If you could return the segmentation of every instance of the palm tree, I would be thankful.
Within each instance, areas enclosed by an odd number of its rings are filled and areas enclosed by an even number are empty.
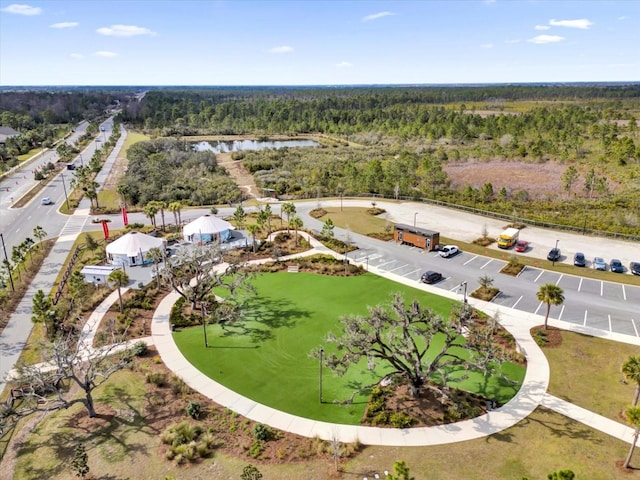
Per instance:
[[[297,247],[298,243],[298,229],[300,229],[303,227],[303,223],[302,219],[298,216],[294,215],[290,220],[290,224],[293,229],[294,227],[295,233],[295,244]]]
[[[256,234],[262,229],[256,224],[251,224],[247,226],[247,231],[251,234],[252,238],[252,249],[255,254],[256,240]]]
[[[627,408],[626,413],[627,421],[634,429],[633,441],[632,441],[630,449],[623,465],[624,468],[629,468],[631,460],[638,438],[640,434],[640,408],[633,406]]]
[[[179,230],[179,226],[181,222],[181,210],[182,206],[181,202],[177,201],[175,201],[170,203],[167,207],[169,211],[173,213],[176,225],[176,230],[178,231]]]
[[[636,387],[633,401],[632,406],[636,406],[640,397],[640,356],[634,356],[632,355],[623,363],[621,367],[621,371],[626,381],[630,382],[635,383]]]
[[[264,209],[264,215],[266,219],[267,231],[267,238],[271,233],[271,222],[272,210],[269,204],[267,204]]]
[[[544,328],[547,329],[548,327],[547,323],[550,311],[551,305],[557,306],[561,305],[564,301],[564,292],[562,288],[552,283],[548,283],[540,286],[540,288],[536,295],[538,300],[546,304],[547,306],[545,318],[544,323]]]
[[[287,202],[282,205],[281,211],[287,215],[287,231],[289,231],[291,217],[296,213],[296,208],[293,202]]]
[[[150,201],[144,206],[143,211],[145,215],[149,218],[152,225],[155,230],[156,228],[156,221],[155,216],[158,212],[158,209],[155,201]]]
[[[121,287],[127,285],[130,280],[128,275],[123,270],[117,269],[110,273],[107,279],[109,282],[115,284],[117,288],[118,294],[119,299],[120,313],[123,313],[124,308],[123,303],[121,292]]]
[[[164,256],[163,250],[157,247],[152,247],[147,253],[146,258],[152,260],[154,264],[154,270],[156,275],[156,279],[157,287],[160,288],[160,273],[158,265],[162,260]]]

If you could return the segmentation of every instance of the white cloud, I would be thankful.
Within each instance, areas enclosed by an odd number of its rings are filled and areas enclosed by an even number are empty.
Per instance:
[[[78,26],[80,24],[77,22],[59,22],[61,23],[57,23],[50,25],[50,28],[62,29],[69,28],[73,28]]]
[[[617,19],[621,21],[627,20],[631,17],[625,16],[619,16]]]
[[[584,29],[588,29],[594,24],[590,20],[586,19],[564,20],[557,20],[553,19],[549,21],[549,25],[554,26],[570,28]]]
[[[108,36],[125,37],[129,37],[143,35],[156,35],[156,33],[146,28],[133,25],[122,25],[112,25],[109,27],[102,27],[96,30],[96,32],[102,35]]]
[[[494,44],[490,43],[485,43],[487,44],[482,44],[481,43],[480,48],[486,49],[490,49],[494,47]]]
[[[555,35],[539,35],[528,40],[529,42],[537,44],[543,44],[560,42],[560,41],[564,40],[564,37],[559,36]]]
[[[335,66],[339,68],[349,68],[353,66],[350,62],[344,61],[341,62],[336,64]]]
[[[33,7],[29,5],[23,4],[12,4],[0,10],[8,13],[24,15],[29,16],[38,15],[42,13],[42,9],[38,7]]]
[[[508,44],[514,44],[521,43],[522,40],[518,39],[513,39],[509,40],[506,40],[505,43]]]
[[[83,59],[84,57],[84,55],[77,53],[71,53],[70,56],[71,58],[78,59]]]
[[[375,14],[368,15],[362,18],[362,21],[365,22],[376,20],[384,17],[397,15],[395,13],[387,11],[383,11]]]
[[[551,27],[547,25],[535,25],[534,29],[537,30],[541,31],[542,30],[549,30]]]
[[[119,55],[117,53],[109,51],[97,51],[93,53],[94,56],[106,58],[111,58],[116,57]]]
[[[269,53],[281,54],[284,53],[290,53],[294,51],[293,47],[285,45],[281,46],[277,46],[270,49],[269,48]]]

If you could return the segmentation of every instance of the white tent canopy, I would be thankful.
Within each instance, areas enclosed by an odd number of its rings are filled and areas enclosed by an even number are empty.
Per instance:
[[[234,229],[233,225],[226,221],[212,215],[207,214],[196,219],[184,226],[183,231],[183,236],[186,241],[197,242],[226,241],[230,238],[230,232]]]
[[[153,248],[165,249],[165,240],[138,232],[133,231],[124,235],[106,246],[106,250],[109,262],[115,265],[141,265],[152,261],[145,258],[148,252]]]

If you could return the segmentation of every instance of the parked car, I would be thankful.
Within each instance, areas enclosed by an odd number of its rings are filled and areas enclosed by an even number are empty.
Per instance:
[[[630,272],[635,275],[640,275],[640,262],[631,262],[630,265]]]
[[[429,284],[431,284],[435,283],[439,281],[443,278],[441,273],[429,270],[424,273],[421,277],[421,282]]]
[[[48,197],[43,197],[41,200],[41,204],[44,205],[49,205],[53,204],[52,200]]]
[[[584,254],[580,252],[577,252],[574,256],[573,262],[575,267],[576,266],[581,267],[585,267],[586,265],[586,259]]]
[[[518,252],[523,252],[527,251],[529,246],[529,242],[524,240],[518,240],[515,245],[514,249]]]
[[[624,273],[624,267],[622,263],[619,259],[612,259],[610,262],[610,270],[615,273]]]
[[[552,248],[548,254],[546,258],[550,261],[559,261],[561,254],[561,252],[559,248]]]
[[[603,258],[599,257],[595,257],[593,261],[593,267],[597,270],[606,271],[607,267],[607,265]]]
[[[455,255],[459,253],[459,250],[457,246],[451,245],[446,245],[439,251],[439,255],[444,258],[448,258]]]

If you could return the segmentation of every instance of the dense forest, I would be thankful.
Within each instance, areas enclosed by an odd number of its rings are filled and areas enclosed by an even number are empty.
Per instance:
[[[134,98],[131,89],[113,89],[47,88],[0,91],[0,126],[10,127],[19,132],[19,136],[8,138],[5,144],[0,144],[0,172],[17,164],[19,155],[23,155],[36,148],[49,148],[63,134],[71,129],[78,123],[84,120],[95,120],[104,115],[106,110],[124,105]]]
[[[165,89],[149,91],[141,102],[127,104],[121,119],[155,137],[175,137],[186,142],[191,135],[247,135],[267,137],[274,135],[312,135],[321,140],[321,148],[291,149],[235,153],[260,186],[274,189],[279,195],[291,198],[344,194],[431,199],[537,220],[586,228],[585,212],[589,212],[588,228],[640,235],[640,138],[637,118],[640,113],[640,85],[531,85],[468,87],[255,88]],[[535,173],[530,176],[531,187],[514,187],[507,181],[456,182],[449,176],[454,165],[500,162],[516,165],[554,165],[558,182],[557,190],[541,194],[535,190]]]
[[[241,193],[225,169],[218,166],[214,153],[206,151],[200,152],[192,150],[188,144],[171,139],[160,139],[147,142],[139,142],[130,147],[127,154],[129,163],[125,177],[120,184],[118,189],[128,204],[145,205],[151,201],[160,201],[167,204],[178,201],[186,205],[208,205],[239,201]]]

